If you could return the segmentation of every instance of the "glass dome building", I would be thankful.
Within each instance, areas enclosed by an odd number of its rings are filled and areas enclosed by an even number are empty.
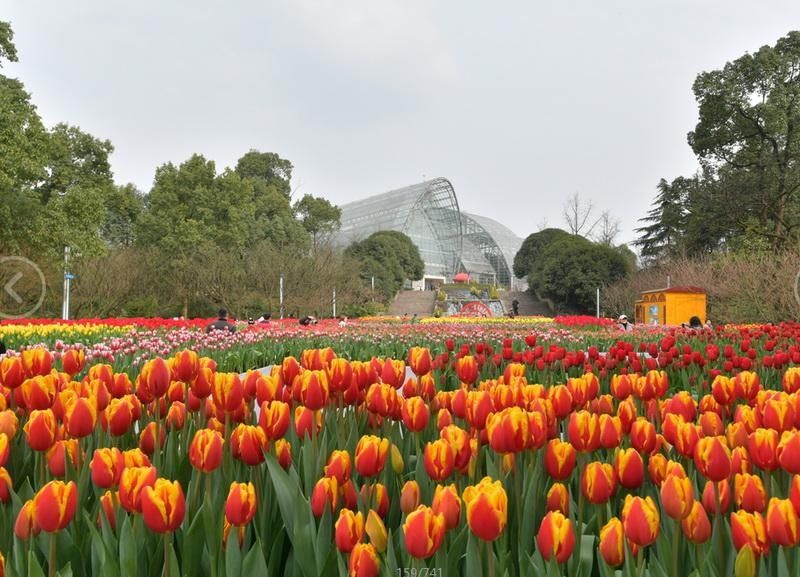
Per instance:
[[[489,218],[461,212],[453,185],[445,178],[437,178],[373,196],[341,206],[341,226],[335,241],[344,246],[363,239],[380,230],[391,230],[403,232],[415,243],[425,264],[424,280],[414,282],[414,288],[427,289],[444,282],[450,282],[457,273],[465,272],[479,282],[517,289],[521,288],[512,273],[513,259],[523,241],[505,226]]]

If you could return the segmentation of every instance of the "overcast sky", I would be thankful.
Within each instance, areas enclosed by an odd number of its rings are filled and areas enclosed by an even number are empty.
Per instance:
[[[437,176],[450,178],[463,209],[499,220],[523,237],[546,224],[561,227],[564,199],[575,192],[623,221],[620,241],[633,240],[637,220],[647,212],[659,179],[691,174],[698,165],[685,139],[697,120],[691,85],[698,72],[715,69],[800,27],[800,1],[674,0],[509,2],[340,0],[336,1],[216,1],[0,0],[0,19],[11,21],[21,62],[5,67],[2,73],[22,79],[48,126],[64,120],[114,143],[113,167],[116,179],[149,190],[156,166],[169,161],[180,163],[196,152],[216,161],[219,171],[250,149],[276,152],[295,163],[293,184],[299,194],[321,195],[339,204]]]

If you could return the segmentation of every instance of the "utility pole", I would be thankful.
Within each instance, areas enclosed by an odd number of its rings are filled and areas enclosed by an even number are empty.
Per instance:
[[[332,318],[336,318],[337,314],[336,313],[336,290],[334,286],[332,294]]]
[[[596,318],[600,318],[600,289],[599,286],[596,290]]]
[[[284,319],[284,278],[282,273],[279,278],[279,303],[280,319]]]
[[[69,320],[70,302],[70,297],[71,281],[75,276],[69,272],[69,267],[70,247],[65,245],[64,250],[64,280],[63,291],[62,314],[62,320]]]

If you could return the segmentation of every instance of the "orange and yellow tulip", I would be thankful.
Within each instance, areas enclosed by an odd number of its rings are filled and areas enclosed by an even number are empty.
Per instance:
[[[343,553],[350,553],[363,537],[364,531],[364,523],[363,514],[360,512],[355,513],[351,510],[345,508],[340,511],[339,517],[335,524],[334,535],[335,543],[338,549]]]
[[[617,517],[613,517],[600,529],[598,547],[600,554],[605,562],[612,567],[618,567],[624,562],[625,554],[625,536],[623,530],[623,524]]]
[[[446,531],[446,522],[443,514],[438,514],[427,506],[421,505],[408,515],[402,527],[407,551],[412,557],[419,559],[425,559],[435,554],[441,545]]]
[[[368,478],[373,477],[381,473],[384,467],[389,451],[389,440],[370,435],[366,435],[361,437],[357,445],[355,455],[355,467],[360,476]]]
[[[796,546],[800,541],[800,521],[793,505],[789,499],[779,499],[774,497],[769,500],[766,517],[766,525],[767,535],[770,541],[776,545],[789,548]]]
[[[550,561],[553,557],[558,564],[566,562],[574,550],[576,539],[573,525],[571,520],[563,515],[560,511],[550,511],[543,518],[536,537],[538,549],[545,561]]]
[[[37,492],[34,498],[34,506],[35,522],[41,530],[52,533],[62,530],[73,520],[77,507],[77,486],[72,480],[67,483],[60,481],[50,481]]]
[[[751,513],[740,510],[732,513],[730,519],[731,536],[734,545],[737,551],[746,545],[750,547],[755,555],[758,557],[765,555],[769,550],[770,545],[763,516],[759,512]]]
[[[660,528],[660,517],[658,509],[651,497],[644,498],[627,495],[624,502],[621,516],[625,535],[628,540],[639,547],[644,547],[650,545],[657,539]]]
[[[175,531],[182,524],[185,514],[185,497],[179,481],[171,481],[160,478],[155,481],[154,485],[144,487],[141,496],[141,508],[145,525],[152,531],[158,533],[166,533]]]
[[[461,512],[461,499],[459,496],[457,487],[453,484],[447,486],[437,485],[435,489],[432,506],[433,513],[444,515],[446,529],[449,530],[454,528],[459,524]]]
[[[257,501],[255,489],[253,483],[244,483],[232,482],[230,486],[225,505],[225,518],[231,525],[240,526],[248,524],[253,518],[256,511]]]
[[[507,496],[501,482],[493,480],[489,477],[485,477],[476,485],[468,486],[464,491],[462,496],[466,508],[467,522],[470,529],[476,536],[485,541],[493,541],[498,538],[503,531],[507,522],[508,508]]]

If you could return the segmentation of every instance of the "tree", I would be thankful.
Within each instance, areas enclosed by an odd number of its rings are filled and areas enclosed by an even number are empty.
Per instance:
[[[606,209],[601,215],[597,222],[597,226],[592,238],[595,242],[605,246],[613,246],[614,242],[620,231],[620,220],[612,217]]]
[[[598,219],[592,220],[594,207],[591,201],[584,203],[577,192],[568,198],[564,205],[562,215],[568,231],[573,235],[590,236],[597,225]]]
[[[75,252],[86,256],[102,252],[106,247],[99,234],[105,222],[107,198],[114,194],[115,188],[109,160],[113,147],[109,141],[100,140],[76,127],[58,123],[50,132],[47,147],[46,178],[36,187],[47,223],[49,242],[48,250],[60,255],[64,246],[70,246]]]
[[[305,194],[294,206],[294,212],[303,228],[310,234],[314,248],[330,234],[339,229],[341,222],[341,209],[323,198]]]
[[[355,259],[360,263],[360,274],[362,279],[366,280],[375,279],[376,288],[383,296],[383,300],[388,301],[400,290],[405,280],[420,280],[424,274],[424,264],[418,250],[409,237],[399,231],[377,231],[362,241],[351,244],[346,250],[346,255]]]
[[[800,151],[800,32],[791,32],[772,46],[764,46],[753,54],[747,54],[725,65],[723,69],[699,74],[693,88],[699,107],[699,123],[688,136],[689,143],[703,164],[716,172],[727,172],[726,180],[737,183],[736,210],[748,212],[758,225],[758,232],[768,239],[773,248],[785,246],[800,237],[800,166],[798,155]]]
[[[529,275],[529,284],[534,291],[542,297],[551,300],[559,308],[580,312],[590,312],[594,309],[596,289],[606,286],[625,277],[630,271],[630,263],[619,250],[594,243],[575,234],[559,239],[548,245],[537,262],[537,266]]]
[[[144,208],[144,195],[131,183],[119,186],[114,186],[112,191],[105,197],[105,207],[106,213],[105,220],[101,228],[101,236],[110,247],[128,247],[133,245],[135,241],[135,233],[138,220]]]
[[[534,268],[536,263],[545,249],[552,243],[559,239],[570,236],[569,232],[556,228],[547,228],[530,235],[524,240],[519,250],[514,258],[513,267],[513,273],[518,278],[525,278]]]
[[[237,161],[235,172],[243,179],[250,179],[263,182],[267,186],[273,187],[289,201],[292,193],[290,184],[293,167],[291,162],[274,153],[263,153],[256,150],[250,150]]]
[[[2,67],[2,62],[4,59],[12,62],[18,62],[16,47],[13,41],[13,31],[9,23],[4,21],[0,21],[0,67]]]
[[[658,194],[653,203],[653,207],[640,222],[649,223],[635,230],[640,236],[634,243],[639,249],[643,258],[648,262],[653,263],[668,259],[676,255],[678,251],[678,243],[684,231],[687,217],[685,207],[686,179],[679,178],[670,183],[662,178],[658,185]]]

